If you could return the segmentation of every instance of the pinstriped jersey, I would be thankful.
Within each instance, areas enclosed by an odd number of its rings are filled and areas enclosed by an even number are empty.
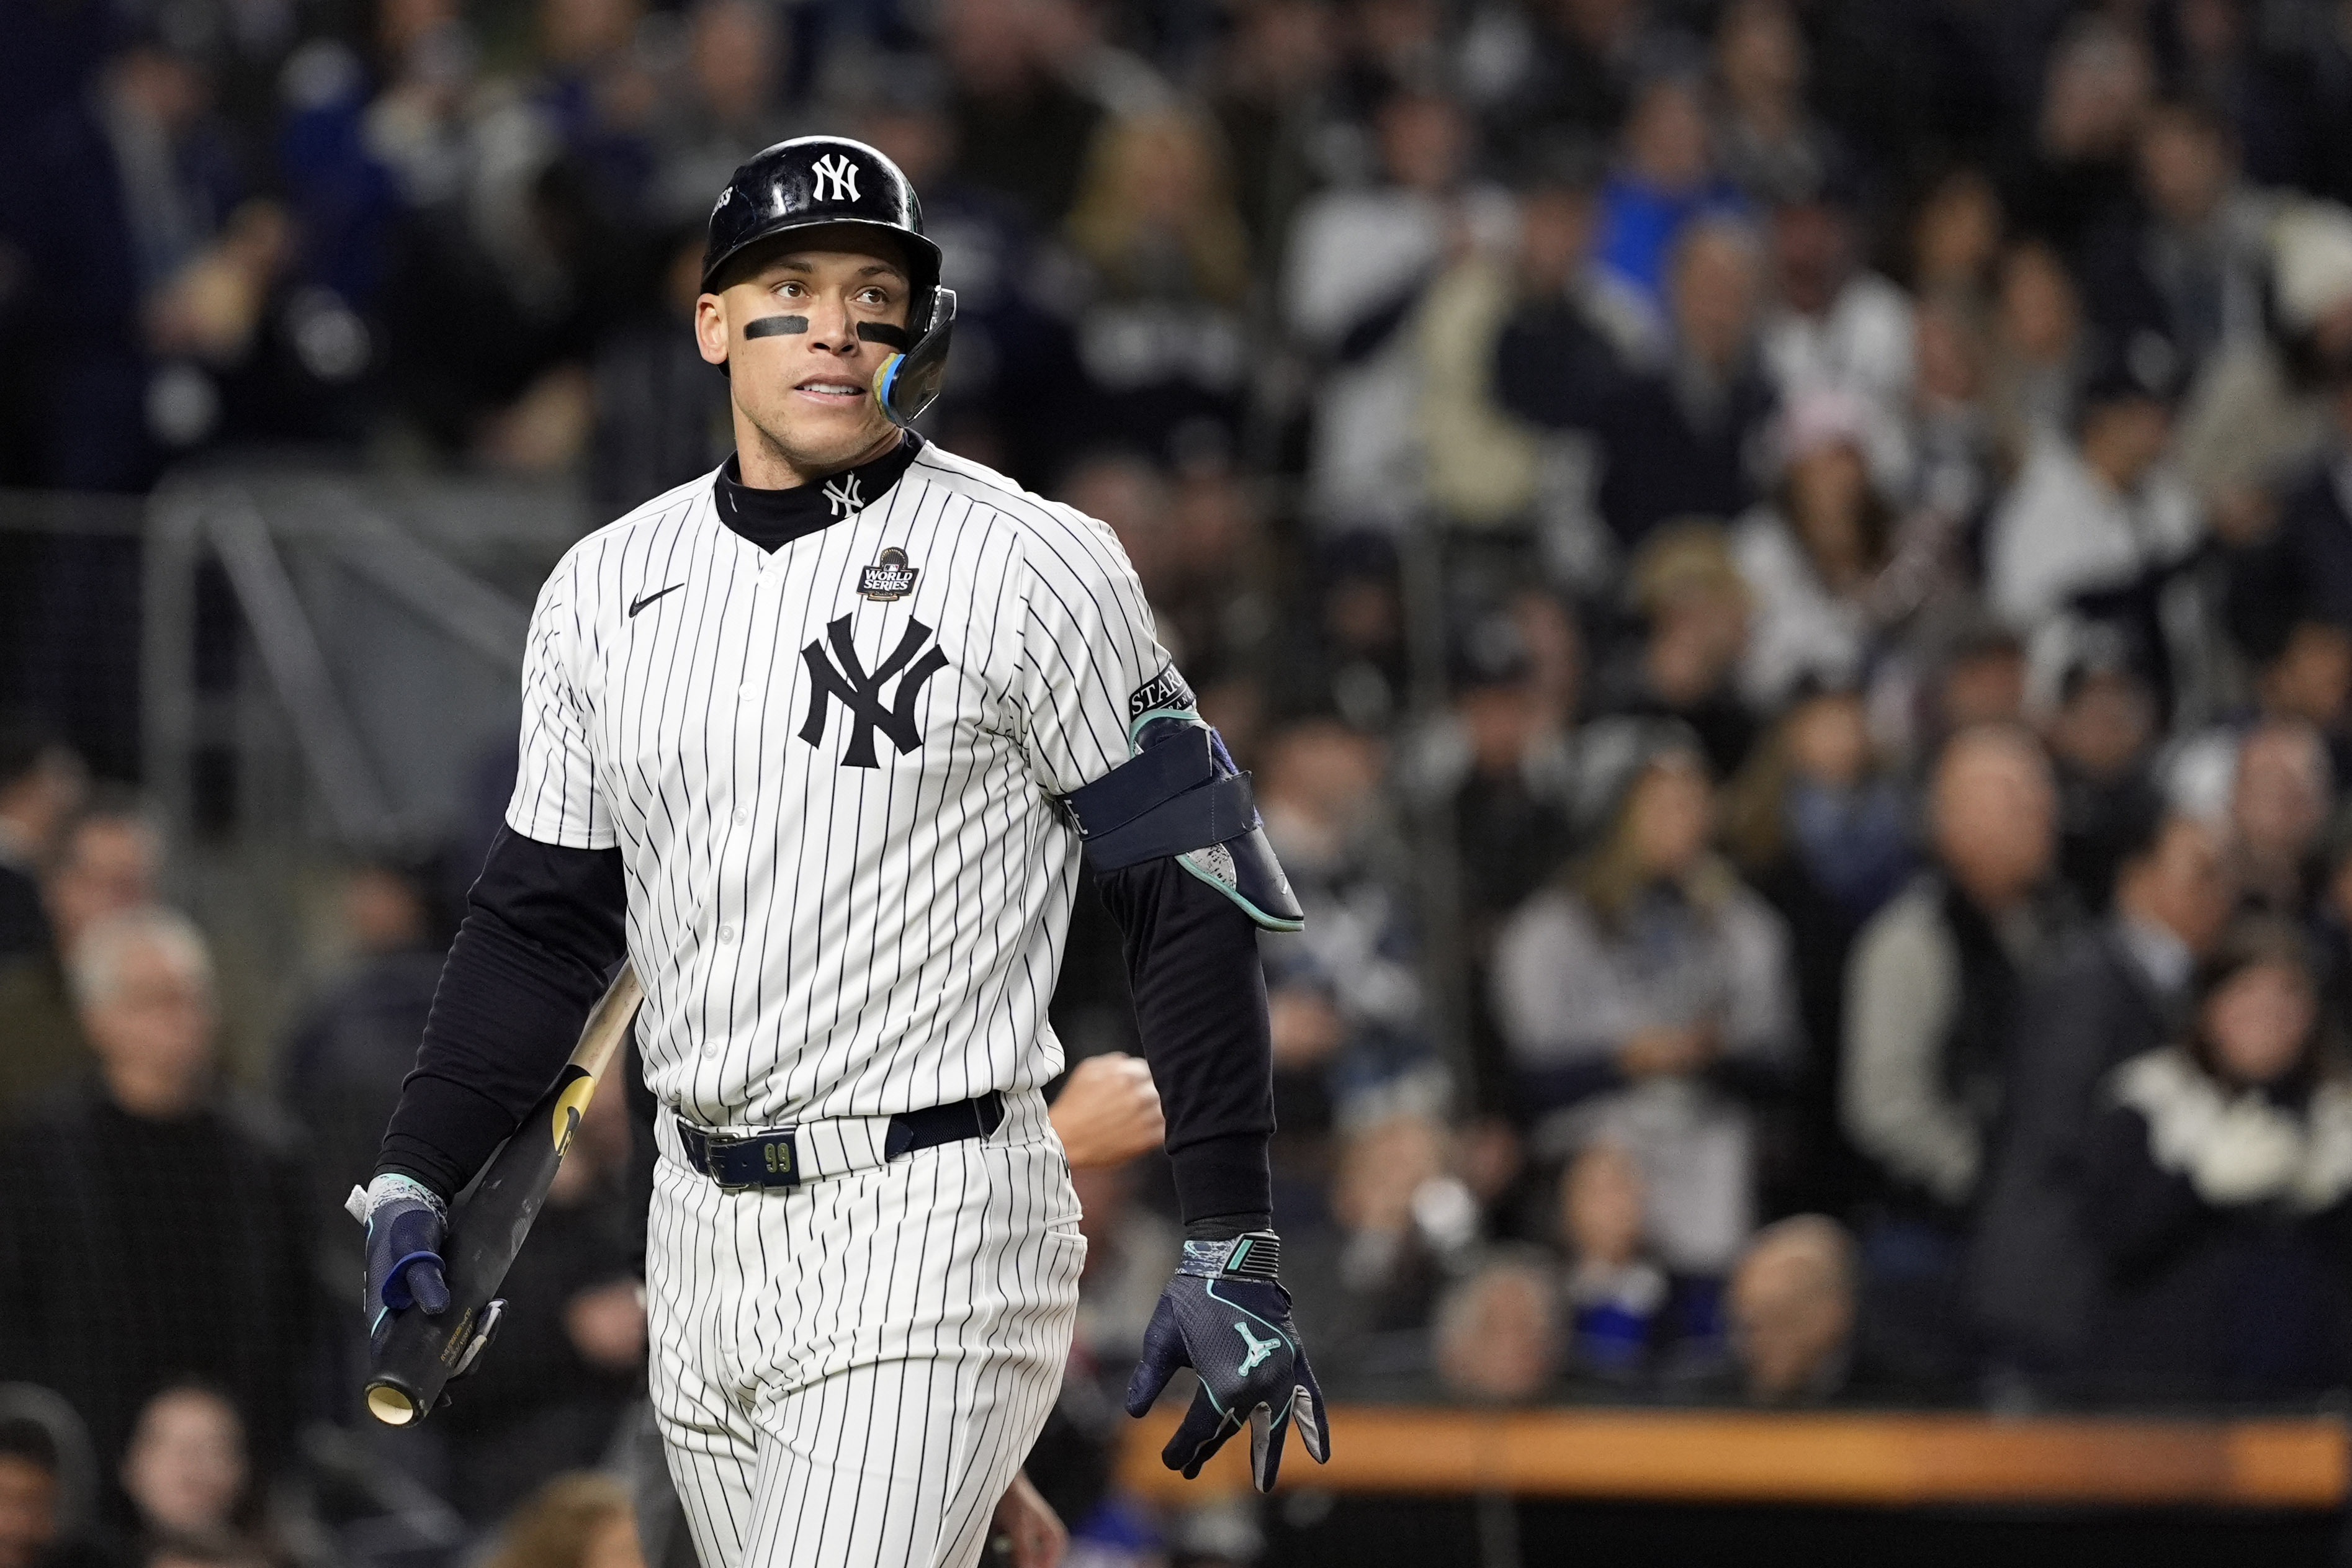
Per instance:
[[[709,476],[659,497],[573,546],[543,586],[533,612],[524,673],[520,765],[507,821],[515,832],[565,848],[618,848],[626,871],[628,947],[646,992],[636,1033],[653,1092],[691,1123],[736,1130],[892,1113],[1045,1083],[1063,1061],[1046,1018],[1080,871],[1079,839],[1055,800],[1128,759],[1130,704],[1181,691],[1128,559],[1108,527],[928,444],[884,494],[828,491],[840,518],[768,552],[724,526]]]

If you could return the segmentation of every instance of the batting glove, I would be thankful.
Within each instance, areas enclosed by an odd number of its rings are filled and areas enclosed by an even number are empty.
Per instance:
[[[1182,1263],[1160,1297],[1146,1332],[1142,1355],[1125,1394],[1128,1413],[1139,1417],[1149,1412],[1178,1367],[1191,1366],[1201,1384],[1178,1430],[1163,1450],[1163,1462],[1190,1479],[1245,1420],[1250,1425],[1253,1476],[1258,1490],[1271,1490],[1281,1461],[1286,1426],[1295,1422],[1308,1453],[1320,1464],[1328,1460],[1328,1433],[1324,1402],[1292,1322],[1289,1295],[1278,1281],[1279,1240],[1265,1230],[1222,1241],[1186,1241]]]
[[[440,1250],[446,1232],[447,1210],[441,1197],[410,1177],[388,1173],[378,1175],[366,1190],[354,1188],[345,1207],[367,1227],[366,1262],[363,1303],[372,1338],[378,1336],[393,1312],[415,1306],[431,1317],[447,1309],[450,1300]]]

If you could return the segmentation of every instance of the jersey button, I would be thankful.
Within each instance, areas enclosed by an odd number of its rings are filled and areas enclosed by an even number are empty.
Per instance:
[[[738,695],[740,698],[748,699],[754,695],[757,689],[756,683],[746,681],[738,685]]]
[[[734,821],[740,825],[748,824],[750,818],[750,813],[747,808],[738,808],[734,814]]]
[[[722,925],[719,929],[718,934],[719,940],[723,944],[733,944],[736,934],[734,926]]]

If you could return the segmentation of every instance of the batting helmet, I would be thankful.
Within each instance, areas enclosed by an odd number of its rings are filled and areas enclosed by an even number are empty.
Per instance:
[[[812,135],[778,142],[740,164],[710,214],[702,275],[703,289],[714,292],[729,265],[760,242],[798,230],[836,225],[887,232],[905,252],[911,287],[908,324],[903,339],[893,329],[863,322],[859,335],[885,342],[895,350],[876,373],[874,390],[885,413],[897,424],[908,424],[935,400],[943,378],[956,303],[954,292],[940,286],[941,252],[923,232],[920,204],[908,180],[889,158],[865,143],[845,138]]]

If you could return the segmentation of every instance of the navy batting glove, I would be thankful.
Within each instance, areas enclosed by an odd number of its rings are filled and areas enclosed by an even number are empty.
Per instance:
[[[1328,1435],[1325,1404],[1291,1319],[1289,1293],[1278,1282],[1279,1240],[1272,1232],[1255,1232],[1225,1241],[1186,1241],[1182,1264],[1163,1291],[1146,1333],[1142,1355],[1126,1392],[1125,1407],[1133,1417],[1149,1412],[1178,1367],[1192,1366],[1201,1378],[1193,1401],[1162,1456],[1165,1465],[1191,1479],[1245,1420],[1251,1427],[1253,1476],[1259,1491],[1272,1490],[1281,1459],[1286,1427],[1294,1422],[1308,1452],[1318,1463],[1328,1461]]]
[[[436,1194],[409,1177],[383,1173],[363,1191],[355,1188],[346,1207],[367,1227],[366,1262],[363,1304],[372,1339],[379,1338],[392,1313],[415,1306],[430,1317],[446,1310],[450,1300],[440,1250],[446,1230],[446,1207]]]

